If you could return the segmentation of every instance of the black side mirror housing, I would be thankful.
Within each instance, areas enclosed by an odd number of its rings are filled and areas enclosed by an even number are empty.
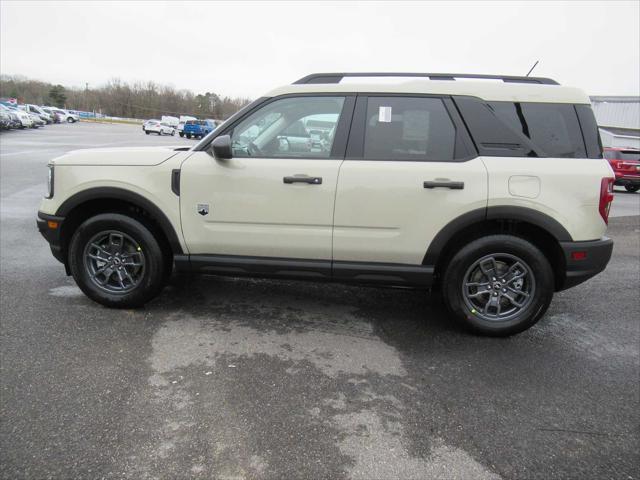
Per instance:
[[[215,138],[212,143],[212,151],[215,158],[219,160],[227,160],[232,158],[231,139],[229,135],[222,135]]]

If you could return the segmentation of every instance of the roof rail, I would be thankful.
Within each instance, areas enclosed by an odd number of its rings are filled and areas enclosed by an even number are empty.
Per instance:
[[[428,78],[431,80],[455,80],[456,78],[465,79],[490,79],[501,80],[506,83],[531,83],[553,85],[560,85],[555,80],[547,78],[539,77],[514,76],[500,75],[470,74],[446,73],[418,73],[396,72],[359,72],[343,73],[319,73],[308,75],[294,82],[294,84],[322,84],[339,83],[344,77],[419,77]]]

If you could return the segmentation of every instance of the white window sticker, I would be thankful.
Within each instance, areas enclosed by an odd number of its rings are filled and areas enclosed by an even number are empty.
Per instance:
[[[392,121],[392,107],[388,106],[380,106],[379,109],[379,115],[378,122],[382,122],[389,123]]]

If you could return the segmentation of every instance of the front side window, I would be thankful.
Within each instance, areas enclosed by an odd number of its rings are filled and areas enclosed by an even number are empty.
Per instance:
[[[318,96],[318,97],[305,97],[285,98],[271,102],[250,115],[233,128],[230,132],[234,157],[295,158],[330,158],[336,130],[343,106],[345,97]]]
[[[369,97],[367,108],[364,147],[364,158],[375,160],[417,160],[450,161],[455,158],[456,128],[448,113],[442,100],[438,98],[413,97]]]

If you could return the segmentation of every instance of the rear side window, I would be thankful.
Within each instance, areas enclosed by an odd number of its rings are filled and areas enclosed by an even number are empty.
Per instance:
[[[499,119],[514,131],[527,137],[537,149],[546,157],[585,158],[586,154],[580,125],[573,105],[569,104],[561,104],[506,102],[490,102],[489,104]]]
[[[448,113],[442,100],[438,98],[416,97],[369,97],[367,107],[363,158],[374,160],[417,160],[450,161],[455,158],[456,142],[456,128]]]

